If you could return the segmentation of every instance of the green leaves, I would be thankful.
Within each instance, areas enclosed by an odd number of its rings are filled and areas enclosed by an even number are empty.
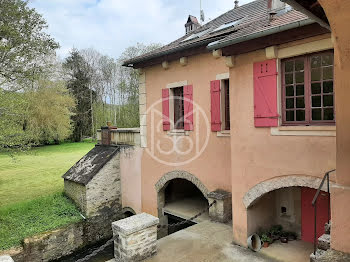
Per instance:
[[[0,151],[26,150],[32,146],[40,144],[45,144],[51,141],[61,141],[69,137],[71,133],[71,118],[75,105],[74,99],[65,86],[64,82],[43,80],[39,80],[36,84],[35,88],[31,89],[26,89],[22,91],[6,91],[0,88]]]
[[[53,230],[62,226],[80,221],[81,219],[79,212],[71,201],[66,198],[62,193],[57,193],[50,196],[41,197],[37,199],[10,205],[6,207],[0,207],[0,250],[4,250],[15,246],[19,246],[24,238],[29,237],[42,232]]]
[[[27,1],[15,0],[0,0],[0,80],[0,88],[3,83],[11,84],[15,83],[21,85],[25,82],[36,80],[48,65],[46,57],[54,52],[60,45],[46,33],[43,30],[47,28],[46,22],[41,15],[37,13],[35,9],[28,8]]]

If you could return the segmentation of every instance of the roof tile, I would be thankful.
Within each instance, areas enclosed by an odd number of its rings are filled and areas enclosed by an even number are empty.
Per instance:
[[[211,42],[224,42],[229,40],[236,39],[255,33],[264,31],[273,28],[308,19],[308,17],[300,12],[287,7],[284,12],[278,15],[270,22],[267,5],[267,0],[257,0],[233,9],[223,14],[202,26],[196,30],[194,30],[192,34],[188,34],[160,48],[153,51],[126,61],[125,60],[124,65],[130,65],[162,56],[166,53],[176,52],[179,48],[183,49],[190,48],[194,43],[201,44],[199,43],[207,44]],[[225,24],[240,20],[240,22],[232,26],[216,32],[215,29]],[[198,34],[200,36],[186,40],[190,35]],[[202,35],[198,33],[208,30]]]

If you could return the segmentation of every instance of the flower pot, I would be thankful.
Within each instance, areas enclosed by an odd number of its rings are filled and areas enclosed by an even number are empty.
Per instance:
[[[295,236],[288,236],[288,241],[293,241],[297,239]]]
[[[263,245],[264,248],[267,248],[269,246],[269,242],[264,242]]]
[[[273,241],[279,240],[280,238],[281,237],[277,235],[273,235],[272,238]]]
[[[288,237],[280,237],[281,244],[282,243],[288,243]]]

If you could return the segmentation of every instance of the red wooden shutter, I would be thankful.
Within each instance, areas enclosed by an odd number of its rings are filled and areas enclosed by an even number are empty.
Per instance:
[[[213,80],[215,81],[211,81],[210,85],[211,99],[211,130],[214,131],[220,131],[221,129],[221,125],[220,106],[220,80]]]
[[[163,123],[163,130],[165,131],[170,130],[170,126],[169,111],[169,89],[162,89],[162,105]]]
[[[261,62],[254,63],[254,119],[255,127],[273,127],[278,126],[278,118],[279,116],[277,110],[277,74],[276,59],[272,59]]]
[[[185,86],[184,87],[183,93],[184,97],[184,130],[188,131],[193,130],[193,86],[191,85],[187,85]]]

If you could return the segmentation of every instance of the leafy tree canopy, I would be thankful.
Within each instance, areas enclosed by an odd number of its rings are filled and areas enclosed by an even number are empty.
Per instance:
[[[47,66],[46,57],[59,47],[58,43],[46,33],[44,32],[47,27],[46,22],[41,15],[36,12],[36,10],[28,7],[28,1],[16,0],[0,0],[0,83],[0,87],[4,84],[16,84],[28,81],[36,79],[44,71]]]
[[[23,150],[29,148],[34,145],[44,144],[53,141],[60,141],[69,137],[71,133],[71,118],[75,104],[74,99],[67,89],[63,82],[39,81],[35,88],[19,92],[0,89],[0,151],[13,151],[13,149]]]

